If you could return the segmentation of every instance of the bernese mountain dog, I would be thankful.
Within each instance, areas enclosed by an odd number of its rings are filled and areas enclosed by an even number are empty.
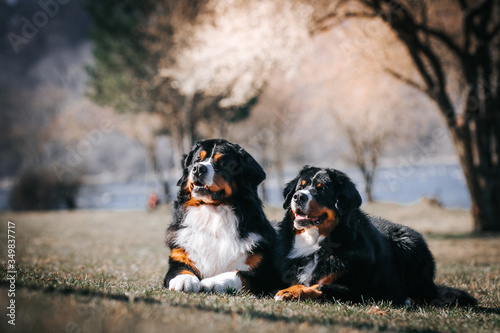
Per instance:
[[[352,302],[377,301],[391,301],[394,305],[429,304],[440,306],[456,304],[461,305],[476,305],[476,300],[466,292],[458,289],[439,286],[434,283],[435,269],[434,259],[422,235],[408,227],[393,223],[381,218],[370,217],[359,209],[362,199],[355,186],[345,173],[332,169],[305,166],[300,172],[298,176],[287,184],[283,192],[286,215],[279,227],[276,253],[277,257],[276,261],[282,278],[289,288],[278,291],[275,295],[275,300],[336,300]]]
[[[269,293],[277,287],[272,281],[279,281],[278,274],[274,273],[273,250],[276,234],[275,230],[265,216],[256,188],[267,177],[262,168],[251,155],[238,145],[222,139],[211,139],[197,142],[189,153],[183,157],[182,163],[183,173],[177,184],[180,188],[173,204],[173,220],[167,231],[166,242],[171,251],[169,259],[169,268],[164,280],[164,286],[171,290],[190,292],[221,292],[244,289],[256,294]],[[270,279],[269,274],[276,276]]]

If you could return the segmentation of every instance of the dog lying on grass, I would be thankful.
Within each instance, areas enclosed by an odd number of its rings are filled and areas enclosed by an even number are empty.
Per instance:
[[[366,300],[389,301],[396,305],[409,304],[410,300],[417,304],[430,304],[440,306],[457,304],[463,306],[476,305],[477,301],[466,292],[458,289],[441,286],[434,284],[435,270],[434,260],[422,235],[410,228],[379,218],[371,217],[360,210],[361,197],[351,180],[342,172],[332,169],[305,166],[294,180],[289,182],[283,192],[285,200],[283,206],[287,210],[286,215],[279,228],[278,234],[276,262],[282,278],[289,287],[275,293],[275,299],[279,301],[317,299],[361,302]]]

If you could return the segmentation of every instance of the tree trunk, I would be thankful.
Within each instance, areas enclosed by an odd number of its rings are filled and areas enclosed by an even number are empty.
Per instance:
[[[187,95],[185,99],[183,107],[183,117],[181,122],[182,130],[182,153],[187,154],[191,149],[194,144],[195,138],[194,131],[195,127],[194,120],[194,95]]]
[[[282,188],[285,184],[284,175],[283,156],[285,148],[282,139],[283,133],[281,130],[277,130],[275,134],[274,157],[274,161],[277,178],[278,188]]]
[[[495,128],[499,124],[495,124],[495,120],[488,120],[483,117],[480,116],[459,127],[451,129],[452,138],[458,154],[464,175],[471,197],[473,222],[475,231],[500,231],[500,163],[498,154],[480,146],[487,142],[498,146],[499,142],[498,133]]]
[[[365,192],[367,197],[367,201],[369,202],[373,202],[372,187],[373,189],[373,178],[369,170],[367,170],[363,172],[363,174],[365,185]]]
[[[154,142],[147,146],[147,151],[149,156],[152,164],[153,173],[158,181],[163,187],[164,195],[168,203],[171,199],[171,190],[169,186],[168,182],[165,178],[158,162],[157,147],[157,139]]]

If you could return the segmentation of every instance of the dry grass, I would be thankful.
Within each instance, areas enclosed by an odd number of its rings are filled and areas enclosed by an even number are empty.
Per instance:
[[[500,331],[500,237],[496,235],[470,235],[470,218],[465,211],[446,211],[423,202],[413,206],[401,206],[386,204],[372,204],[365,207],[365,211],[408,225],[426,233],[429,245],[435,256],[438,267],[438,282],[466,289],[479,298],[481,309],[448,309],[416,308],[411,310],[392,307],[388,304],[364,305],[301,303],[277,303],[270,298],[259,299],[245,294],[228,295],[188,294],[165,291],[160,285],[168,265],[168,251],[163,244],[164,232],[170,220],[170,212],[164,207],[154,212],[91,212],[5,213],[1,215],[2,266],[5,267],[7,220],[16,222],[16,259],[19,269],[16,297],[17,313],[16,330],[25,332],[36,331],[78,332],[175,331],[246,331],[250,332],[285,331],[346,331],[374,330],[431,332],[436,331]],[[5,268],[1,270],[0,308],[6,308]],[[280,219],[283,213],[281,209],[266,208],[269,218]],[[3,313],[0,325],[3,333],[10,328]]]

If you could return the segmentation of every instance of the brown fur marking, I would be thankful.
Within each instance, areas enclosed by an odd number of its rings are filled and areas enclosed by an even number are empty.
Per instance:
[[[182,275],[186,274],[196,276],[194,273],[188,270],[181,270],[178,275]]]
[[[203,149],[200,153],[200,159],[202,162],[205,158],[207,154],[208,153],[204,150]]]
[[[332,273],[318,280],[318,284],[321,285],[325,285],[330,284],[334,282],[344,274],[342,273]]]
[[[216,153],[214,156],[214,161],[217,162],[218,162],[218,160],[224,155],[221,153]]]
[[[318,290],[319,285],[317,284],[310,287],[304,286],[306,285],[295,285],[285,289],[278,291],[275,296],[276,297],[283,301],[293,301],[316,300],[322,296],[322,292]]]
[[[329,235],[336,226],[338,222],[338,220],[336,216],[335,211],[326,207],[319,205],[316,200],[312,199],[309,205],[309,210],[308,214],[312,217],[320,216],[326,213],[327,216],[325,220],[317,227],[320,235],[325,236]]]
[[[197,275],[202,276],[196,267],[194,262],[189,258],[187,253],[184,249],[180,248],[175,248],[171,250],[170,258],[174,261],[181,263],[191,268]]]
[[[219,173],[215,173],[213,181],[213,185],[208,188],[213,192],[216,192],[222,190],[223,188],[225,192],[224,194],[224,198],[227,198],[231,196],[233,191],[232,185],[228,183]]]
[[[296,236],[300,234],[305,232],[306,231],[305,227],[304,229],[295,229],[294,227],[294,235]]]
[[[245,264],[249,266],[250,268],[250,270],[252,270],[260,263],[262,259],[262,256],[263,255],[255,253],[257,254],[252,254],[248,256],[245,262]]]

